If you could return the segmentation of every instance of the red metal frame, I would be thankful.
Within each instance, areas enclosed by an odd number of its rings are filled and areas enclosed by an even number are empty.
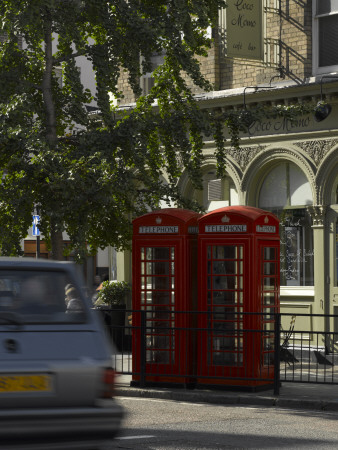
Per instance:
[[[273,214],[256,208],[239,206],[222,208],[206,215],[199,219],[198,251],[199,255],[199,287],[198,310],[206,313],[199,315],[199,328],[203,329],[200,338],[200,349],[198,353],[198,384],[217,384],[257,386],[267,382],[246,379],[262,378],[273,381],[274,372],[272,362],[268,364],[273,348],[273,337],[272,318],[259,313],[279,312],[279,221]],[[273,255],[274,259],[267,258],[269,252]],[[234,378],[225,381],[222,377]],[[264,248],[273,249],[265,251],[263,255]]]
[[[146,311],[146,370],[148,383],[188,383],[191,372],[194,356],[192,352],[187,359],[185,352],[180,351],[181,347],[192,346],[191,338],[192,334],[184,330],[192,326],[192,317],[188,312],[195,309],[194,300],[194,289],[193,266],[197,259],[197,220],[201,215],[191,211],[179,209],[163,209],[145,215],[134,220],[133,247],[133,310]],[[140,348],[140,314],[133,313],[133,320],[134,329],[133,336],[133,383],[137,384],[140,380],[141,355]]]

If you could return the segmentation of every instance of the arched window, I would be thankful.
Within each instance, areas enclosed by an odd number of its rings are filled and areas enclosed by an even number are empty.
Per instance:
[[[290,162],[285,162],[277,165],[267,174],[262,184],[259,196],[258,206],[263,209],[273,212],[280,220],[281,252],[281,285],[292,286],[308,286],[314,284],[313,275],[313,248],[312,219],[306,207],[313,204],[312,193],[310,185],[304,173],[294,164]]]
[[[335,236],[336,256],[336,286],[338,286],[338,218],[336,221],[336,232]],[[338,205],[338,184],[337,182],[335,203]]]
[[[313,204],[311,188],[309,183],[304,173],[293,163],[285,162],[287,163],[281,163],[269,172],[264,181],[260,192],[259,203],[261,208],[283,208],[290,207],[311,205]]]
[[[222,178],[217,178],[216,172],[216,168],[211,168],[203,174],[203,191],[195,191],[194,198],[203,206],[206,211],[211,211],[222,207],[239,204],[238,194],[234,183],[229,176]]]

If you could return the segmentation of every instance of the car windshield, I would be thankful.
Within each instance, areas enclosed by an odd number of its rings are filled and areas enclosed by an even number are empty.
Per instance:
[[[84,322],[86,317],[84,304],[79,290],[75,285],[66,272],[58,271],[49,271],[19,270],[0,270],[0,315],[11,313],[18,317],[21,323],[57,323]],[[0,320],[0,324],[4,322]]]

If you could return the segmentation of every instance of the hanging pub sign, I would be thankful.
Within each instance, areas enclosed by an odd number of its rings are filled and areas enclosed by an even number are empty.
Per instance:
[[[263,14],[262,4],[262,0],[227,0],[226,17],[227,51],[227,56],[257,60],[263,60],[263,22],[262,18]]]

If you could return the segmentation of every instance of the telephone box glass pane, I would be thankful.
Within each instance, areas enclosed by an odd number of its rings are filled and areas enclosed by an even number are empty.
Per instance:
[[[268,306],[275,305],[275,297],[274,293],[264,293],[263,300],[263,304],[264,306]]]
[[[169,260],[169,248],[165,247],[148,247],[146,253],[146,258],[148,261],[151,260]]]
[[[272,261],[276,260],[276,249],[273,247],[265,247],[263,251],[264,255],[263,256],[264,260],[272,260]]]
[[[155,305],[168,305],[170,300],[170,296],[169,292],[155,292],[157,291],[150,293],[151,297],[150,302]]]
[[[336,284],[338,287],[338,221],[336,224]],[[338,202],[338,198],[337,199],[337,204]],[[338,192],[337,195],[338,196]]]
[[[265,277],[264,280],[264,290],[274,290],[275,288],[275,282],[276,280],[274,278],[270,277],[269,278]]]
[[[218,259],[222,260],[227,259],[239,259],[238,254],[239,250],[238,250],[237,246],[213,246],[213,260]]]
[[[150,262],[146,263],[146,271],[148,275],[154,275],[152,274],[161,275],[168,275],[169,273],[169,262],[164,262],[159,261],[155,262]]]
[[[171,259],[174,260],[175,258],[175,248],[171,248]]]
[[[263,247],[262,250],[261,276],[262,282],[261,286],[263,321],[263,325],[264,335],[262,336],[263,360],[263,364],[268,365],[273,364],[274,326],[275,314],[278,304],[278,273],[277,275],[278,267],[277,260],[278,256],[276,247]]]
[[[213,262],[213,274],[235,274],[236,272],[236,268],[237,262],[235,261],[217,261]]]
[[[276,263],[270,262],[265,262],[264,265],[264,275],[276,275]]]
[[[213,277],[213,289],[221,290],[234,289],[235,285],[235,277],[219,276],[215,277]]]
[[[236,291],[216,291],[212,293],[213,297],[213,304],[227,304],[225,305],[237,303],[236,302]],[[211,300],[211,292],[208,292],[208,298],[210,297]]]
[[[209,312],[208,317],[208,363],[212,365],[227,366],[237,366],[242,364],[243,360],[242,330],[243,326],[242,302],[243,298],[243,246],[239,245],[213,245],[207,247],[207,299]]]
[[[174,319],[172,312],[175,307],[175,247],[167,246],[169,247],[143,247],[141,250],[141,256],[144,260],[141,264],[141,308],[147,310],[146,351],[146,358],[148,363],[169,364],[173,363],[174,359],[175,342],[173,333],[174,323]]]

